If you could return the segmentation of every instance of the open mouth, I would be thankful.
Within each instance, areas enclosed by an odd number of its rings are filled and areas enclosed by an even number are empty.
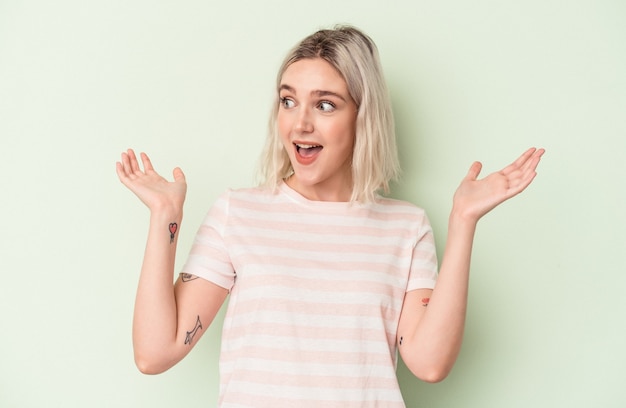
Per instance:
[[[296,146],[296,150],[298,154],[299,155],[306,158],[307,157],[311,157],[315,155],[320,152],[323,148],[323,146],[319,145],[302,144],[296,143],[295,146]]]

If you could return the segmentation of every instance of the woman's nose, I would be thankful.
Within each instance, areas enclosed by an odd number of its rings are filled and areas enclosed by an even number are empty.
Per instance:
[[[311,116],[311,112],[306,108],[300,108],[297,114],[295,126],[295,130],[300,133],[309,133],[313,131],[313,124]]]

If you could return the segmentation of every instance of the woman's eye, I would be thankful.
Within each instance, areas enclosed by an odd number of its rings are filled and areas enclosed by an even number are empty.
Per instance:
[[[281,106],[284,108],[291,108],[295,106],[295,102],[288,98],[284,97],[280,98],[280,99]]]
[[[331,112],[335,110],[335,105],[332,103],[328,101],[323,101],[318,104],[319,109],[324,112]]]

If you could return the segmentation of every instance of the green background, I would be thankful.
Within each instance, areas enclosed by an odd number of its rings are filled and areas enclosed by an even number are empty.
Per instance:
[[[537,179],[524,194],[496,209],[480,223],[475,243],[466,336],[458,363],[446,381],[433,385],[416,381],[401,364],[397,370],[408,407],[626,407],[626,315],[626,237],[626,163],[626,3],[620,0],[528,1],[221,1],[16,1],[0,0],[0,194],[2,283],[0,287],[0,407],[214,407],[218,390],[219,318],[188,358],[162,376],[143,376],[133,365],[130,329],[134,296],[148,224],[148,210],[115,178],[114,163],[126,147],[148,152],[163,175],[179,164],[187,174],[189,189],[179,244],[178,268],[183,263],[198,225],[213,200],[225,189],[253,185],[256,162],[264,140],[275,74],[284,54],[295,42],[316,29],[345,21],[364,29],[377,41],[392,95],[404,175],[392,194],[424,207],[432,219],[441,255],[452,194],[474,159],[484,162],[484,175],[505,166],[530,145],[547,148]]]

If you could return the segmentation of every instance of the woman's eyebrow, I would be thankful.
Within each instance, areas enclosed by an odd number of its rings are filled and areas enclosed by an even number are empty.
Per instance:
[[[336,92],[325,90],[315,90],[311,92],[311,94],[319,97],[328,96],[333,96],[338,98],[345,102],[346,98],[340,94]],[[281,84],[279,88],[279,91],[284,90],[296,94],[296,90],[294,88],[287,84]]]
[[[289,92],[296,93],[294,88],[286,84],[281,84],[279,88],[279,91],[285,90]]]
[[[312,91],[312,95],[313,94],[319,97],[328,96],[333,96],[338,98],[345,102],[346,102],[346,99],[340,94],[335,92],[323,90],[315,90],[317,91]]]

